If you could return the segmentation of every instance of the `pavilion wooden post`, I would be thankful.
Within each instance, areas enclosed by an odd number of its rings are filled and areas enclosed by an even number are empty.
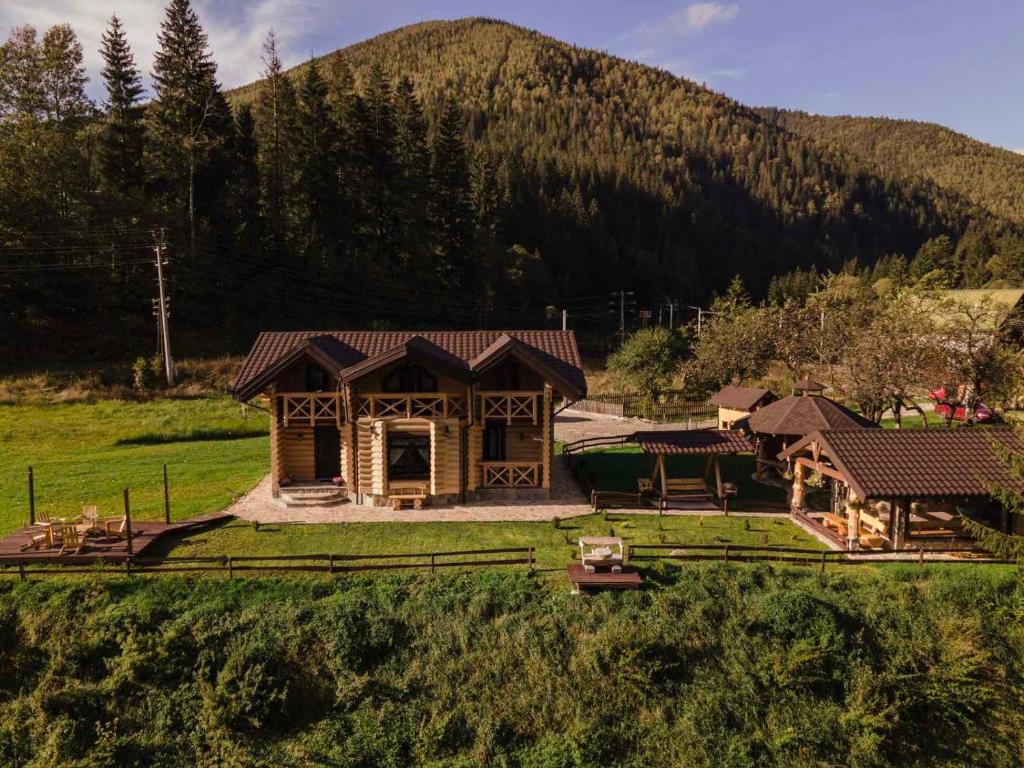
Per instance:
[[[660,474],[660,484],[662,497],[667,496],[666,469],[665,471],[665,459],[664,454],[660,453],[658,455],[656,472]]]
[[[29,507],[29,525],[34,526],[36,522],[35,513],[34,473],[33,466],[28,466],[28,485]]]
[[[169,525],[170,523],[170,504],[169,487],[168,468],[166,462],[163,466],[163,481],[164,501],[165,523]]]
[[[803,509],[805,502],[805,493],[804,476],[805,468],[803,464],[796,462],[794,469],[793,487],[791,501],[791,510],[795,512]]]
[[[856,551],[859,547],[860,510],[862,503],[855,495],[851,493],[847,501],[847,543],[848,551]]]
[[[123,498],[125,521],[125,528],[127,551],[130,557],[133,553],[133,541],[129,495],[129,488],[125,487],[123,491]]]

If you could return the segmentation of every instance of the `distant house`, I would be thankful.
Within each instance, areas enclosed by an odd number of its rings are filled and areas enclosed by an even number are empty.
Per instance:
[[[557,397],[573,402],[586,396],[586,381],[572,331],[486,331],[402,332],[332,331],[328,332],[264,332],[258,336],[234,384],[234,395],[243,402],[265,394],[271,414],[270,470],[274,495],[295,503],[347,497],[355,502],[373,505],[459,501],[474,497],[502,497],[511,492],[547,496],[551,486],[554,405]]]
[[[710,399],[710,403],[718,407],[718,429],[723,430],[732,429],[735,422],[749,415],[759,408],[772,402],[778,398],[767,388],[726,385]]]

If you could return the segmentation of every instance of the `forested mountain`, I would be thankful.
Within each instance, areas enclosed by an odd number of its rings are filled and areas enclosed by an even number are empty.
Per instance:
[[[835,149],[852,153],[872,164],[877,171],[891,178],[924,178],[983,207],[995,215],[1019,223],[1024,223],[1024,155],[981,142],[937,124],[880,117],[824,116],[773,108],[756,110],[770,122]]]
[[[634,290],[638,308],[669,298],[702,303],[739,273],[755,297],[764,294],[772,277],[798,268],[837,269],[855,260],[868,266],[895,253],[912,257],[925,242],[975,240],[973,263],[988,265],[988,250],[1018,237],[1018,226],[926,178],[890,175],[879,166],[777,125],[733,100],[663,71],[567,44],[506,23],[482,19],[414,24],[284,71],[271,34],[262,53],[267,68],[260,82],[224,94],[202,25],[189,0],[170,0],[152,68],[155,91],[147,102],[138,91],[140,64],[131,56],[132,31],[114,20],[103,42],[105,99],[96,105],[85,96],[81,48],[70,27],[15,29],[0,52],[0,334],[60,348],[71,354],[134,354],[152,344],[153,245],[159,239],[168,262],[175,337],[190,349],[243,346],[260,327],[363,325],[530,327],[555,322],[551,307],[567,307],[576,328],[601,331],[616,322],[606,307],[610,291]],[[979,281],[995,276],[988,267],[973,271]]]

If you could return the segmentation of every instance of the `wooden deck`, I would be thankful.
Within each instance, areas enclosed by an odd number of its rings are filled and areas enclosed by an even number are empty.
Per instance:
[[[99,562],[114,564],[124,563],[126,560],[153,556],[155,544],[171,535],[182,534],[220,524],[234,518],[228,513],[213,513],[170,524],[151,522],[132,522],[133,554],[129,555],[126,539],[112,539],[90,538],[86,549],[79,555],[58,555],[58,548],[21,551],[21,547],[29,541],[25,528],[20,528],[0,539],[0,567],[20,564],[37,565],[57,563],[64,564],[89,564]]]
[[[588,593],[603,590],[635,590],[640,588],[642,583],[642,577],[636,569],[630,566],[622,566],[622,573],[613,573],[608,570],[601,570],[594,573],[587,573],[581,563],[571,563],[567,569],[569,578],[576,590],[582,593]]]

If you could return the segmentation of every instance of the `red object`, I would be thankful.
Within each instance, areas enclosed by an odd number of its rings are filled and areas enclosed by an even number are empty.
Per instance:
[[[948,420],[961,421],[966,421],[967,417],[967,413],[965,405],[961,403],[938,402],[934,408],[934,413]],[[990,408],[980,404],[974,411],[974,420],[978,423],[990,423],[995,421],[995,412]]]

